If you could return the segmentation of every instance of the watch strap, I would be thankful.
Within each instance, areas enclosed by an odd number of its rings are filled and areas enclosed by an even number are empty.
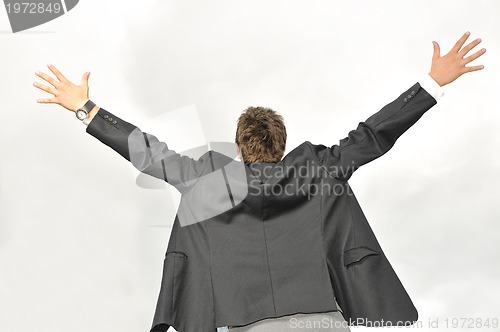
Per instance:
[[[79,109],[86,111],[87,114],[97,105],[89,99],[84,105],[80,108]]]

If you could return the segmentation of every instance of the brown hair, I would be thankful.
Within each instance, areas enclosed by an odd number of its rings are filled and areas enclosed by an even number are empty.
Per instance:
[[[237,122],[237,127],[235,141],[240,148],[242,160],[246,163],[253,162],[279,162],[283,156],[285,149],[287,135],[283,117],[275,111],[270,108],[262,107],[254,107],[250,106],[246,110],[242,112]]]

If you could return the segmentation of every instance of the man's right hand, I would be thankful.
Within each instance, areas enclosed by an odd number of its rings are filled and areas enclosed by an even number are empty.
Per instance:
[[[465,67],[467,64],[483,55],[487,51],[484,48],[467,57],[465,57],[469,52],[481,42],[481,39],[477,39],[464,47],[463,46],[471,33],[466,32],[456,43],[452,49],[445,56],[440,56],[440,47],[437,42],[433,41],[434,51],[431,68],[429,75],[441,86],[447,85],[455,80],[462,75],[466,73],[483,69],[485,67],[481,65]]]
[[[48,65],[48,67],[57,78],[58,80],[40,71],[36,72],[37,75],[53,86],[43,85],[37,82],[32,83],[34,86],[55,96],[52,98],[38,99],[37,102],[42,103],[52,103],[60,105],[69,110],[75,112],[84,105],[89,98],[89,93],[88,80],[90,72],[83,74],[80,85],[76,85],[71,82],[56,68],[52,65]],[[97,107],[96,106],[88,116],[96,114]]]

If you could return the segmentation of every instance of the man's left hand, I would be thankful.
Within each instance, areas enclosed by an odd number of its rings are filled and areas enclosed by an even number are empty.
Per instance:
[[[456,43],[452,49],[445,56],[440,56],[440,47],[437,42],[433,41],[434,51],[431,68],[429,75],[441,86],[447,85],[455,80],[463,74],[483,69],[484,65],[469,66],[468,68],[466,65],[476,59],[483,55],[487,51],[484,48],[466,57],[466,55],[480,43],[482,39],[477,39],[470,43],[464,47],[463,46],[471,34],[467,31]]]

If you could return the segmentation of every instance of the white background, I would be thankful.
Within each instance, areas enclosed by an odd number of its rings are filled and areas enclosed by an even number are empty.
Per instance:
[[[500,126],[499,99],[500,2],[447,0],[401,1],[235,1],[110,1],[82,0],[74,9],[58,19],[13,35],[4,8],[0,9],[1,88],[0,171],[0,330],[12,332],[31,331],[149,331],[159,289],[163,259],[175,210],[175,201],[166,185],[156,190],[137,187],[132,164],[88,134],[73,114],[59,106],[37,104],[35,99],[51,96],[32,86],[36,70],[49,72],[45,64],[52,63],[77,84],[85,71],[90,70],[90,96],[98,105],[145,130],[155,118],[187,106],[185,124],[164,122],[163,131],[151,132],[178,152],[212,141],[233,142],[237,117],[249,105],[271,107],[284,116],[288,133],[287,152],[307,139],[316,144],[334,145],[360,123],[411,86],[429,71],[433,40],[438,41],[444,54],[467,29],[472,32],[470,40],[480,37],[488,52],[473,64],[485,64],[485,70],[466,75],[446,87],[445,97],[402,137],[388,154],[357,171],[350,182],[385,252],[418,309],[422,329],[428,331],[428,320],[439,320],[439,330],[445,330],[445,318],[500,318],[499,218],[500,214]]]

